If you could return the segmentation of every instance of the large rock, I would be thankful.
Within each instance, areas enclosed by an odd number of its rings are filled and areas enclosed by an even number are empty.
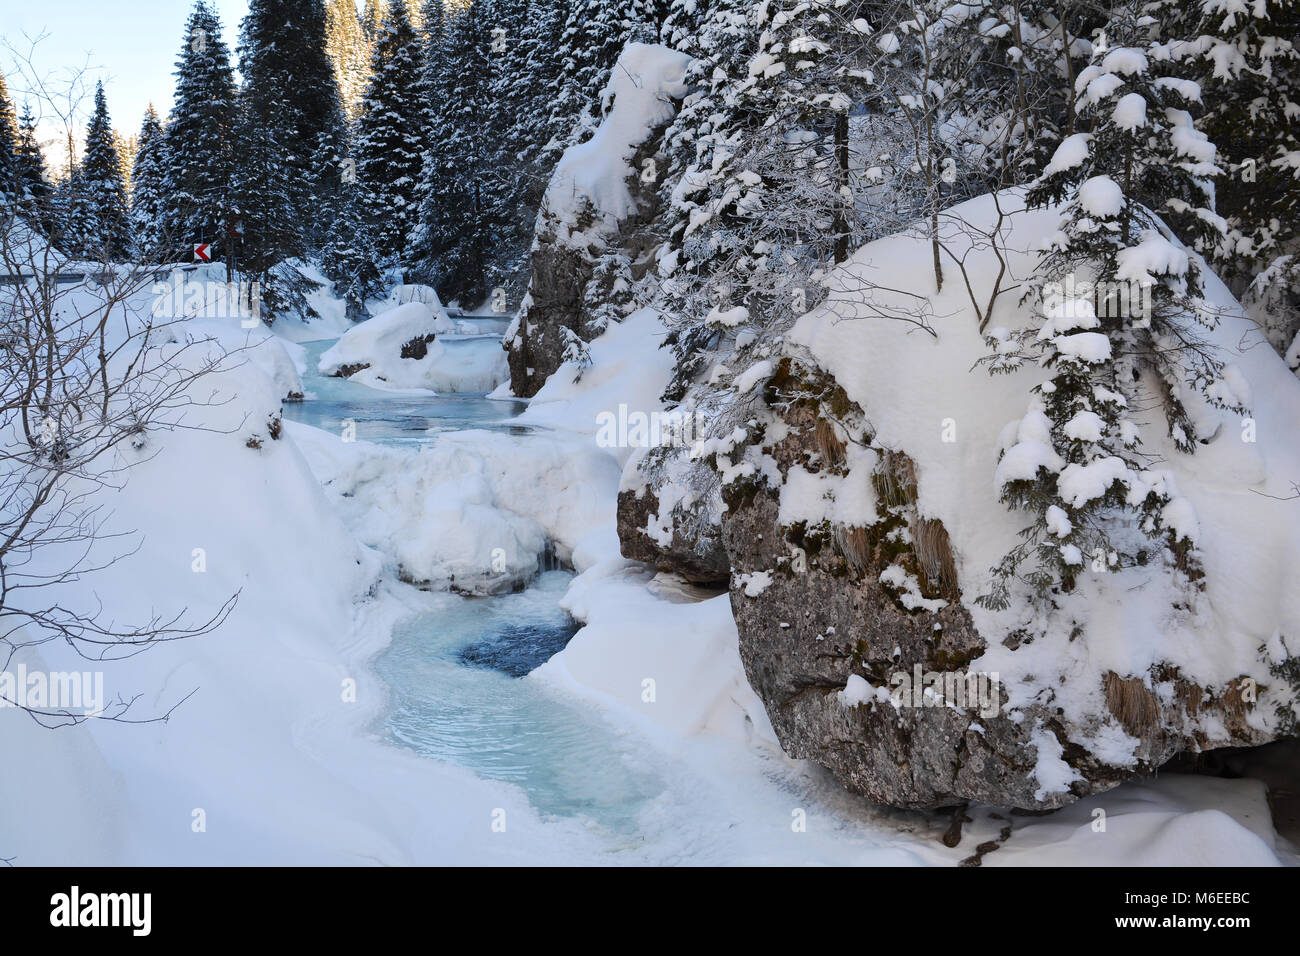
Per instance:
[[[504,337],[514,395],[532,398],[551,374],[567,361],[583,362],[584,346],[633,309],[631,288],[651,264],[650,253],[659,240],[653,228],[659,205],[658,172],[668,164],[661,151],[663,132],[675,113],[677,100],[685,94],[684,76],[689,57],[665,47],[630,42],[621,53],[602,98],[612,103],[608,114],[591,139],[568,148],[556,167],[541,206],[531,256],[529,289],[520,313]]]
[[[512,391],[518,397],[532,397],[563,363],[573,357],[575,344],[591,342],[632,308],[629,285],[643,276],[651,261],[647,253],[656,241],[647,231],[658,207],[655,187],[634,174],[626,180],[636,211],[620,221],[612,232],[575,230],[563,218],[544,208],[539,216],[538,229],[531,254],[529,290],[521,312],[502,342],[508,354]],[[666,160],[658,152],[661,142],[657,137],[636,151],[634,166],[648,160],[662,164]]]
[[[1237,688],[1201,688],[1168,671],[1144,675],[1086,674],[1104,705],[1089,727],[1077,726],[1050,705],[1051,696],[1010,709],[1005,686],[964,684],[987,644],[963,606],[947,529],[917,514],[918,486],[914,466],[904,451],[876,449],[866,418],[827,373],[788,357],[777,364],[764,396],[772,415],[751,429],[750,441],[716,464],[738,476],[723,486],[722,538],[732,569],[730,592],[744,667],[787,753],[825,765],[847,788],[880,802],[902,807],[933,808],[969,800],[1036,810],[1056,808],[1155,768],[1178,752],[1202,744],[1194,727],[1212,711],[1231,739],[1243,744],[1263,743],[1270,738],[1246,723],[1250,705]],[[1110,762],[1074,742],[1104,723],[1137,739],[1134,762]],[[900,693],[917,675],[950,682],[931,706],[921,697]],[[743,458],[768,460],[768,476],[734,467]],[[969,706],[956,706],[959,677]],[[1014,648],[1017,635],[1006,635],[1002,643]],[[815,521],[819,507],[831,517]]]

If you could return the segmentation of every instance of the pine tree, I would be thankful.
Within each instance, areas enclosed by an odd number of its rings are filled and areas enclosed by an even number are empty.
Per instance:
[[[302,239],[294,244],[309,249],[322,239],[327,225],[317,214],[321,203],[327,203],[339,186],[347,138],[341,103],[333,65],[326,50],[324,0],[251,0],[248,14],[241,23],[240,70],[255,115],[267,116],[270,103],[278,103],[285,112],[276,138],[282,153],[280,160],[290,170],[293,214],[287,226]]]
[[[434,281],[437,260],[453,241],[456,227],[450,210],[456,159],[449,147],[451,93],[455,76],[459,69],[458,59],[465,51],[455,49],[451,43],[451,19],[442,0],[425,0],[422,19],[422,68],[418,86],[418,98],[425,109],[422,121],[424,133],[420,174],[414,195],[418,208],[415,224],[408,238],[404,259],[408,274],[423,281]]]
[[[386,0],[365,0],[361,20],[363,34],[369,44],[373,45],[377,40],[382,30],[386,7]]]
[[[935,76],[943,86],[943,121],[958,120],[945,129],[944,145],[963,179],[971,178],[971,191],[979,193],[1033,180],[1049,160],[1061,139],[1078,131],[1073,108],[1072,78],[1087,65],[1086,38],[1106,22],[1102,9],[1070,0],[1021,0],[1012,6],[995,0],[940,0],[933,11],[934,23],[927,42],[935,51]]]
[[[555,89],[560,73],[559,49],[568,7],[566,0],[529,0],[516,43],[516,62],[511,72],[511,86],[507,95],[509,103],[516,104],[510,138],[523,182],[523,204],[534,216],[544,193],[552,170],[553,150],[548,153],[547,148],[554,134],[550,124],[550,112]]]
[[[242,269],[260,284],[262,320],[270,324],[289,308],[289,290],[280,287],[274,269],[283,260],[303,255],[303,237],[295,222],[297,190],[294,180],[296,170],[287,159],[286,141],[294,137],[287,104],[272,95],[265,99],[252,96],[246,88],[241,95],[234,146],[240,158],[232,182],[238,253]]]
[[[17,151],[18,147],[19,132],[13,106],[10,100],[4,78],[0,74],[0,207],[7,206],[22,198],[22,189],[19,180]]]
[[[485,187],[493,144],[483,128],[492,110],[488,92],[491,69],[491,26],[481,5],[470,5],[444,18],[440,45],[427,47],[425,75],[421,83],[424,100],[434,108],[429,115],[421,177],[419,221],[408,244],[407,260],[414,275],[435,282],[442,299],[476,305],[488,294],[483,262],[491,245]]]
[[[487,297],[489,287],[484,266],[491,244],[492,223],[488,187],[493,146],[490,135],[483,135],[483,120],[491,111],[489,81],[492,70],[491,25],[482,6],[471,4],[458,14],[451,25],[448,46],[459,53],[456,74],[452,76],[449,106],[444,112],[447,157],[450,186],[445,196],[449,206],[442,214],[452,231],[450,244],[440,257],[438,290],[446,300],[455,300],[466,306],[476,305]]]
[[[1202,297],[1200,269],[1157,214],[1182,225],[1184,238],[1205,243],[1220,223],[1211,210],[1216,149],[1194,127],[1185,106],[1194,88],[1153,74],[1145,27],[1131,6],[1115,10],[1077,83],[1079,118],[1091,124],[1091,132],[1066,137],[1027,196],[1032,207],[1064,201],[1058,233],[1040,259],[1038,296],[1041,324],[1015,340],[996,341],[999,371],[1014,366],[1018,345],[1029,344],[1053,373],[999,462],[997,482],[1004,502],[1035,517],[1020,543],[998,567],[996,588],[983,601],[995,607],[1005,604],[1010,580],[1024,559],[1035,552],[1039,564],[1028,578],[1041,594],[1057,586],[1069,591],[1087,560],[1099,571],[1134,563],[1152,541],[1166,543],[1190,579],[1200,576],[1192,550],[1197,531],[1187,503],[1176,499],[1164,473],[1150,469],[1140,455],[1138,430],[1126,413],[1154,395],[1162,400],[1172,444],[1190,454],[1198,437],[1184,401],[1192,388],[1214,406],[1246,411],[1222,377],[1222,365],[1197,330],[1214,326],[1218,317]],[[1137,527],[1122,532],[1130,516]]]
[[[344,300],[348,317],[359,320],[366,318],[366,301],[381,294],[383,290],[380,273],[376,265],[377,256],[367,223],[360,210],[361,201],[356,187],[343,186],[332,205],[331,225],[322,255],[322,270],[332,280],[334,293]]]
[[[626,42],[632,38],[652,41],[657,38],[659,26],[666,11],[662,5],[652,0],[573,0],[562,30],[557,54],[559,63],[549,115],[550,136],[546,149],[547,161],[553,164],[568,145],[587,139],[598,124],[602,111],[601,94],[607,84],[611,70]]]
[[[488,106],[481,136],[486,137],[485,166],[480,172],[484,213],[490,229],[484,279],[489,290],[503,289],[506,303],[519,301],[526,278],[524,267],[542,190],[534,164],[536,140],[524,114],[535,103],[532,93],[539,79],[529,72],[529,57],[538,53],[536,45],[525,42],[530,10],[527,0],[489,0],[485,7],[489,23],[488,70],[485,94]]]
[[[349,124],[358,118],[370,77],[370,44],[363,30],[354,0],[326,0],[326,38],[327,50],[333,64],[344,114]]]
[[[659,301],[673,318],[668,341],[676,354],[675,373],[664,398],[680,400],[690,383],[709,366],[717,350],[736,338],[737,328],[714,321],[715,312],[744,307],[751,330],[784,323],[815,305],[824,294],[817,278],[829,264],[846,258],[855,234],[848,148],[848,113],[869,95],[870,52],[851,6],[841,0],[818,0],[779,10],[768,20],[753,14],[746,0],[721,0],[712,4],[697,28],[686,13],[674,14],[668,24],[671,39],[695,55],[686,75],[692,89],[664,137],[671,164],[661,186],[665,240],[643,294]]]
[[[188,259],[192,244],[204,242],[222,246],[231,217],[231,194],[235,163],[232,146],[237,116],[237,97],[233,72],[218,17],[205,0],[199,0],[189,16],[175,73],[176,87],[161,158],[165,164],[158,229],[153,241],[162,241],[159,255]]]
[[[42,151],[36,136],[35,120],[29,106],[25,106],[19,121],[17,146],[15,152],[15,175],[21,190],[20,196],[38,210],[47,213],[52,191]]]
[[[390,261],[400,257],[418,214],[415,193],[421,170],[423,107],[418,97],[421,49],[402,0],[392,0],[384,26],[377,40],[371,63],[372,78],[357,125],[356,150],[358,179],[363,189],[366,216],[374,232],[376,251],[382,259]]]
[[[129,208],[131,195],[134,188],[133,175],[134,163],[138,148],[138,141],[134,135],[124,135],[114,130],[114,144],[118,157],[120,174],[127,194]]]
[[[167,167],[166,136],[152,103],[146,112],[137,141],[131,180],[130,216],[136,253],[143,258],[150,258],[163,251],[162,215]]]
[[[1198,0],[1198,2],[1161,5],[1165,42],[1155,49],[1156,57],[1192,68],[1191,77],[1201,84],[1206,110],[1196,125],[1217,145],[1226,174],[1217,185],[1217,210],[1226,218],[1227,230],[1212,256],[1216,267],[1235,292],[1244,297],[1276,347],[1282,352],[1300,333],[1300,128],[1297,123],[1300,95],[1300,7],[1288,0],[1261,0],[1251,3]]]
[[[88,126],[83,157],[72,184],[71,204],[64,240],[70,249],[84,256],[107,261],[124,259],[129,249],[130,239],[126,193],[121,174],[121,167],[103,87],[101,82],[96,89],[93,113]]]

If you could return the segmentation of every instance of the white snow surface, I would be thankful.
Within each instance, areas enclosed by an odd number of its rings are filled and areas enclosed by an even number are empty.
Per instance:
[[[458,329],[434,295],[431,301],[412,298],[350,328],[334,345],[321,355],[317,370],[324,374],[335,374],[347,366],[366,365],[349,377],[353,380],[379,389],[394,391],[457,392],[483,393],[493,390],[508,377],[506,357],[498,342],[489,337],[452,348],[446,345],[447,337],[456,334]],[[425,357],[418,359],[401,357],[402,346],[428,335],[438,336],[427,344]],[[429,288],[402,286],[394,295],[404,290]]]

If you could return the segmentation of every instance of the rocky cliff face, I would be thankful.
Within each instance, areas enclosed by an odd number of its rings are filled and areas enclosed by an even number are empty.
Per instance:
[[[540,215],[535,243],[531,252],[529,291],[518,319],[507,332],[503,343],[508,355],[512,391],[519,397],[532,397],[565,360],[581,359],[584,346],[630,310],[630,284],[643,276],[647,267],[647,252],[656,243],[648,231],[656,212],[657,198],[653,184],[634,174],[626,180],[636,211],[619,222],[615,231],[591,230],[592,214],[581,215],[575,225],[544,209]],[[647,161],[663,163],[657,136],[637,150],[633,165],[640,170]]]
[[[585,362],[585,345],[632,310],[632,285],[646,273],[651,253],[659,241],[654,229],[659,204],[657,171],[668,167],[662,151],[664,131],[675,113],[675,102],[687,91],[682,79],[688,58],[662,47],[631,42],[621,56],[605,93],[613,105],[592,140],[569,149],[558,165],[540,210],[530,264],[530,284],[520,315],[504,337],[514,395],[531,398],[551,374],[566,361]]]

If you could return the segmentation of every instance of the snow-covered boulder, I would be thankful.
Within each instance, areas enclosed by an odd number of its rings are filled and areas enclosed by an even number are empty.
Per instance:
[[[435,312],[426,303],[410,302],[385,311],[349,329],[319,360],[318,371],[324,374],[348,377],[363,369],[374,368],[379,375],[398,369],[400,359],[422,359],[439,331],[449,331],[451,326],[444,311]]]
[[[350,379],[377,388],[395,390],[421,390],[439,392],[489,392],[505,379],[507,372],[505,358],[498,344],[490,339],[460,342],[449,347],[437,337],[454,334],[457,328],[435,297],[432,305],[416,299],[394,307],[353,327],[320,357],[318,368],[320,372]]]
[[[935,807],[969,800],[1034,809],[1056,808],[1156,769],[1179,752],[1262,744],[1294,727],[1296,688],[1286,677],[1300,649],[1300,509],[1291,497],[1300,471],[1300,384],[1271,349],[1255,347],[1254,327],[1222,283],[1207,273],[1206,295],[1224,314],[1210,334],[1236,390],[1254,396],[1250,419],[1201,404],[1192,409],[1199,438],[1194,455],[1176,450],[1158,408],[1136,412],[1143,448],[1168,475],[1198,526],[1196,549],[1205,576],[1192,586],[1167,553],[1125,568],[1096,567],[1046,609],[988,609],[975,601],[991,589],[994,568],[1031,518],[998,502],[994,474],[1009,424],[1023,419],[1029,390],[1051,373],[1033,364],[996,377],[973,365],[989,351],[966,287],[950,258],[942,294],[935,294],[926,237],[907,233],[870,243],[831,276],[831,303],[801,317],[781,341],[756,345],[750,394],[761,399],[741,440],[715,449],[725,505],[721,518],[742,661],[786,752],[828,766],[849,789],[898,806]],[[1003,194],[1008,285],[1032,273],[1037,249],[1057,224],[1054,211],[1025,211],[1015,194]],[[959,259],[977,231],[991,232],[998,217],[990,196],[951,209],[949,247]],[[986,303],[1000,266],[986,247],[965,256],[973,296]],[[1015,330],[1031,321],[1018,289],[996,298],[989,327]],[[881,319],[891,308],[932,325],[933,338],[909,322]]]
[[[660,152],[662,130],[675,113],[676,102],[687,91],[683,81],[689,57],[659,44],[628,43],[614,67],[603,97],[613,105],[592,138],[567,150],[558,163],[542,203],[531,257],[529,290],[520,313],[505,335],[513,394],[531,398],[551,374],[566,361],[581,358],[586,344],[631,311],[631,282],[645,272],[647,253],[655,241],[647,228],[657,209],[657,174],[668,162]]]
[[[393,287],[389,293],[386,300],[389,307],[395,307],[415,302],[426,304],[436,315],[446,315],[444,306],[434,287],[426,284],[412,283],[410,284],[399,284]]]

